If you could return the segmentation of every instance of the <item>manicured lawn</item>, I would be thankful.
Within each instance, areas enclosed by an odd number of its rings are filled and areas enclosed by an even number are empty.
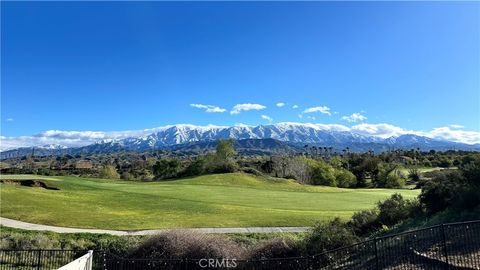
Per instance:
[[[424,173],[433,171],[437,171],[447,169],[458,169],[455,167],[446,168],[440,167],[419,167],[417,168],[420,173]],[[409,172],[409,168],[402,167],[400,170],[403,174],[408,175]]]
[[[346,189],[301,185],[289,180],[259,177],[238,173],[200,176],[181,180],[158,182],[138,182],[57,176],[50,177],[26,175],[22,176],[2,175],[1,179],[40,179],[48,185],[56,187],[61,190],[52,190],[7,184],[1,184],[1,216],[34,223],[71,227],[134,230],[141,229],[187,227],[236,227],[259,226],[306,226],[314,224],[318,220],[323,220],[335,217],[348,218],[355,211],[371,208],[377,201],[384,199],[397,192],[410,199],[418,195],[419,190],[363,189]]]

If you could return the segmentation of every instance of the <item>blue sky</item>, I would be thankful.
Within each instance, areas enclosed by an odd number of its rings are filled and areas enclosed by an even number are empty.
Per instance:
[[[253,125],[288,121],[330,124],[354,125],[387,123],[403,129],[429,131],[442,127],[480,132],[480,3],[476,2],[356,2],[199,2],[2,2],[1,95],[1,135],[9,138],[38,134],[47,130],[78,131],[104,131],[135,130],[179,123],[229,125],[241,123]],[[255,108],[234,113],[236,104],[248,104],[236,108]],[[286,103],[282,108],[276,103]]]

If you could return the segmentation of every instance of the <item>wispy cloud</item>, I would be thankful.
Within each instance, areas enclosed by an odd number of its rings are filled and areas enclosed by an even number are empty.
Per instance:
[[[384,123],[376,124],[369,124],[363,123],[365,124],[360,124],[352,126],[349,130],[358,134],[365,135],[375,136],[383,138],[388,138],[393,136],[397,136],[408,133],[409,132],[399,127],[389,124]]]
[[[279,102],[277,103],[276,104],[277,107],[282,107],[286,105],[284,102]]]
[[[331,115],[330,108],[326,106],[316,106],[318,107],[313,107],[305,109],[303,112],[304,113],[312,113],[319,112],[323,114]]]
[[[463,127],[465,126],[456,124],[452,124],[448,126],[452,128],[458,129],[465,128]]]
[[[270,122],[274,121],[273,120],[272,118],[266,115],[261,115],[261,118]]]
[[[12,118],[7,118],[6,121],[8,122],[12,122],[15,120]]]
[[[292,106],[293,109],[295,109],[299,108],[299,106],[295,104],[295,105]]]
[[[242,111],[258,110],[262,110],[266,108],[266,106],[259,104],[246,103],[244,104],[238,104],[234,106],[230,112],[230,114],[238,114]]]
[[[218,107],[218,106],[209,105],[199,104],[190,104],[191,107],[202,109],[205,109],[205,112],[210,113],[222,113],[226,111],[226,109]]]
[[[465,143],[470,144],[480,143],[480,132],[476,131],[469,131],[454,129],[449,128],[451,127],[438,127],[429,132],[425,133],[424,137],[425,136],[438,139],[448,140],[452,141]]]
[[[344,116],[340,119],[350,122],[355,122],[353,123],[364,121],[368,118],[360,113],[354,113],[348,116]]]

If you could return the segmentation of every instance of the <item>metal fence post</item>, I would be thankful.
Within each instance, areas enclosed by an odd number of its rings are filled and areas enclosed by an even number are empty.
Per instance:
[[[37,265],[37,270],[40,270],[41,268],[41,255],[42,251],[40,250],[38,250]]]
[[[107,265],[106,256],[106,252],[104,249],[103,254],[103,269],[106,270],[107,270]]]
[[[374,240],[375,256],[376,265],[376,269],[378,270],[380,269],[379,266],[378,249],[377,246],[377,237],[375,237]]]
[[[446,269],[449,269],[450,267],[448,257],[447,245],[446,241],[446,237],[445,233],[444,224],[441,224],[441,228],[443,244],[444,253],[446,265]]]

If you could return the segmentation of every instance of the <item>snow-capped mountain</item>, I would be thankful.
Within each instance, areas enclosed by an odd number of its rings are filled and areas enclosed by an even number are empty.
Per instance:
[[[272,139],[290,144],[298,149],[306,144],[333,148],[339,151],[347,147],[352,151],[364,151],[373,150],[377,152],[393,149],[404,149],[419,148],[423,150],[448,150],[452,149],[463,150],[480,150],[480,145],[471,145],[447,141],[443,141],[412,134],[407,134],[396,137],[384,138],[364,135],[345,130],[333,129],[327,125],[318,124],[286,123],[268,125],[250,126],[244,125],[227,127],[223,126],[210,126],[176,125],[159,128],[155,132],[145,136],[128,138],[119,140],[106,140],[78,148],[67,148],[60,146],[35,147],[34,152],[39,155],[51,154],[49,155],[74,154],[109,153],[123,151],[144,151],[160,149],[185,149],[189,147],[200,148],[204,145],[211,147],[211,142],[221,139],[254,140]],[[32,147],[27,147],[1,152],[1,158],[27,155],[32,153]],[[257,147],[267,144],[245,144]]]

